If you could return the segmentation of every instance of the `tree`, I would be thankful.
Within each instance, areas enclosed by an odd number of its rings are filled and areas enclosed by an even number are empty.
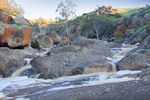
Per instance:
[[[65,0],[64,2],[60,2],[58,6],[57,5],[56,13],[59,12],[59,14],[62,18],[62,20],[63,18],[65,22],[66,20],[66,29],[67,35],[69,35],[68,24],[68,19],[74,15],[75,15],[75,13],[76,9],[75,9],[77,5],[75,4],[70,0]]]
[[[0,0],[0,9],[1,9],[12,14],[17,13],[15,14],[23,15],[24,13],[24,11],[22,7],[15,2],[15,0]]]

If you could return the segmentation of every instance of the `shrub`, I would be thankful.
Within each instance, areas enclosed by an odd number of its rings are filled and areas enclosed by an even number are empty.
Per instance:
[[[38,43],[32,42],[31,43],[31,47],[36,49],[40,49],[40,47]]]
[[[124,38],[125,36],[126,35],[121,32],[115,32],[114,36],[115,34],[115,37]]]

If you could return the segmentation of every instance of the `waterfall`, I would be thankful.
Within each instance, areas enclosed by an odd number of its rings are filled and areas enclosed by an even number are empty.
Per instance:
[[[22,67],[14,72],[11,76],[11,78],[13,78],[19,76],[20,76],[21,73],[26,70],[31,69],[32,69],[32,66],[30,65],[28,66],[26,66]]]

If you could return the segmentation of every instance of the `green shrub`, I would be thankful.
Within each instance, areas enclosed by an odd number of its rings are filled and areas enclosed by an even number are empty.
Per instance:
[[[40,47],[38,43],[32,42],[31,43],[31,47],[36,49],[40,49]]]

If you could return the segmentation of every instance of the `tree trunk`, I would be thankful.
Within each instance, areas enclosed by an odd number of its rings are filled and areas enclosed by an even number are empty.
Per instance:
[[[68,21],[66,21],[66,30],[67,34],[65,34],[69,36],[68,25]]]
[[[99,40],[99,36],[98,31],[96,31],[96,35],[98,40]]]

